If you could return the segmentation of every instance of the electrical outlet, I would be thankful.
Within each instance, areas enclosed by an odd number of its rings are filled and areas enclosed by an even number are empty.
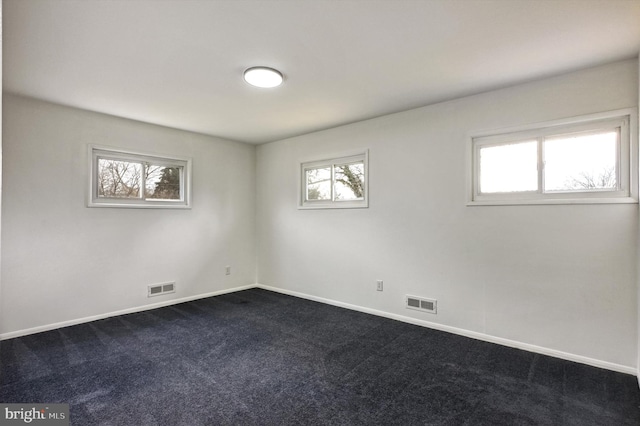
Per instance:
[[[382,280],[378,280],[376,281],[377,285],[377,291],[383,291],[383,282]]]
[[[225,275],[231,275],[231,266],[226,266],[225,269]]]

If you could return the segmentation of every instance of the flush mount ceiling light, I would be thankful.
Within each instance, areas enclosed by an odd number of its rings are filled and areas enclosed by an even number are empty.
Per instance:
[[[244,78],[246,82],[254,86],[264,88],[270,88],[278,86],[283,82],[283,74],[273,68],[261,67],[253,67],[244,71]]]

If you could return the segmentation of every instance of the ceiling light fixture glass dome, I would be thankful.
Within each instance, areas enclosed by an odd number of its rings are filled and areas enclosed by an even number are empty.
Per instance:
[[[277,70],[267,67],[260,66],[250,68],[244,71],[244,80],[248,83],[254,86],[264,88],[271,88],[279,86],[283,81],[283,74]]]

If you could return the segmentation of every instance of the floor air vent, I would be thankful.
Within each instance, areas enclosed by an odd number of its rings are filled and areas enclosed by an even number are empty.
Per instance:
[[[406,296],[406,306],[408,309],[412,309],[435,314],[437,313],[437,301],[432,299],[428,299],[411,296]]]
[[[157,284],[148,286],[148,297],[150,297],[170,293],[175,293],[175,282],[168,282],[170,283]]]

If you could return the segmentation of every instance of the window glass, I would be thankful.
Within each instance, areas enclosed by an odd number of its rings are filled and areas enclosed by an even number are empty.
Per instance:
[[[103,158],[98,158],[98,197],[128,198],[140,198],[140,186],[142,171],[142,164]]]
[[[612,131],[585,135],[561,136],[546,139],[544,145],[545,177],[545,190],[550,191],[581,191],[617,189],[617,148],[618,132]]]
[[[638,192],[637,167],[637,113],[635,109],[627,109],[559,120],[536,126],[524,126],[490,134],[479,135],[471,138],[471,157],[469,203],[481,205],[518,204],[637,203]]]
[[[534,191],[538,189],[537,154],[537,144],[535,140],[518,143],[484,147],[480,148],[480,192],[485,193],[515,192],[526,191]]]
[[[306,170],[307,191],[306,200],[331,200],[331,167],[325,167],[323,168],[317,168]]]
[[[180,199],[182,167],[173,167],[161,166],[150,164],[146,164],[145,197],[151,199],[178,200]]]
[[[190,203],[190,170],[191,160],[177,157],[161,157],[124,151],[119,151],[102,147],[90,146],[89,152],[90,168],[89,196],[88,207],[147,207],[170,208],[188,208]]]
[[[368,152],[337,158],[301,163],[301,180],[302,188],[299,208],[321,209],[326,208],[361,208],[368,207],[367,192],[367,168]]]
[[[353,200],[362,199],[364,196],[364,163],[362,162],[355,163],[337,166],[335,168],[335,196],[336,200]]]

